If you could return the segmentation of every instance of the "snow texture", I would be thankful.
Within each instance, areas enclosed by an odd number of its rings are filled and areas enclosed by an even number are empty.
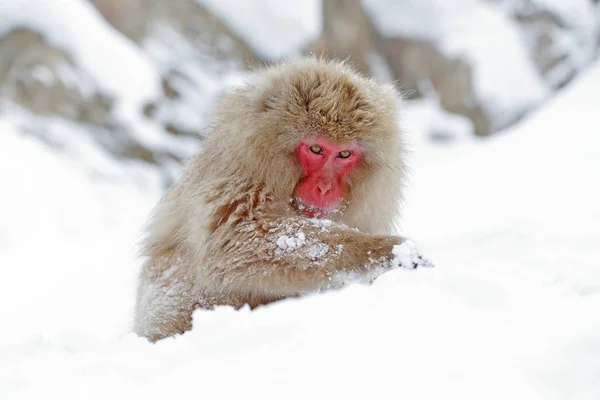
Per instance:
[[[392,253],[393,257],[392,262],[393,266],[416,269],[418,267],[432,267],[433,265],[430,261],[422,257],[417,245],[413,240],[408,239],[399,245],[393,246]]]
[[[275,257],[282,256],[292,252],[297,252],[300,257],[310,260],[308,265],[312,267],[318,267],[328,260],[329,253],[338,254],[344,249],[342,245],[335,246],[333,249],[328,245],[322,242],[316,234],[314,228],[318,228],[318,232],[327,232],[333,224],[331,220],[307,219],[293,218],[284,223],[279,223],[268,231],[267,238],[273,238],[273,243],[268,243],[268,247],[272,250]]]
[[[249,397],[303,399],[317,397],[337,398],[486,399],[600,399],[600,213],[600,161],[599,157],[600,62],[596,64],[553,99],[515,127],[485,141],[463,140],[432,145],[427,138],[431,114],[408,105],[402,122],[412,143],[411,182],[403,212],[402,228],[437,266],[413,271],[403,267],[383,274],[370,285],[352,285],[344,289],[280,302],[254,310],[225,307],[194,313],[194,329],[182,335],[152,344],[130,332],[140,261],[133,256],[141,227],[161,193],[160,172],[137,164],[116,162],[91,142],[77,142],[78,158],[28,133],[21,127],[33,117],[8,106],[0,110],[0,356],[0,399],[213,398]],[[72,51],[80,63],[101,74],[101,82],[110,86],[130,74],[124,104],[132,104],[154,91],[154,74],[139,52],[115,34],[84,1],[36,2],[21,0],[0,5],[1,30],[22,24],[34,25]],[[305,251],[307,247],[297,229],[276,234],[273,245],[282,251]],[[99,46],[97,55],[75,44],[85,41],[60,22],[64,16],[90,34]],[[76,127],[61,119],[45,119],[52,137],[73,136]],[[411,248],[397,247],[397,257],[408,260]],[[124,58],[107,57],[114,48],[122,49]],[[315,220],[308,222],[328,230],[330,222]],[[28,8],[28,19],[17,9]],[[287,249],[277,247],[281,237]],[[38,79],[48,79],[41,70]]]
[[[597,111],[600,106],[600,68],[598,64],[538,113],[494,140],[433,147],[424,140],[414,140],[412,185],[406,206],[404,227],[437,265],[408,274],[403,268],[383,274],[371,286],[357,285],[334,292],[285,301],[252,311],[226,308],[196,312],[192,332],[153,345],[128,332],[138,269],[130,253],[137,230],[157,197],[126,179],[116,183],[91,177],[32,138],[23,136],[3,121],[0,139],[0,174],[4,188],[0,210],[0,303],[6,305],[0,308],[0,396],[4,399],[52,398],[101,399],[119,393],[119,397],[152,398],[247,394],[261,384],[261,398],[280,398],[283,384],[291,399],[309,396],[301,387],[289,393],[289,385],[328,384],[320,392],[357,398],[365,395],[422,398],[463,398],[594,399],[600,397],[600,307],[599,230],[600,166],[595,153],[600,144]],[[407,111],[406,128],[418,138],[423,122]]]
[[[303,232],[299,232],[295,237],[285,236],[280,236],[277,240],[277,244],[280,249],[288,251],[292,251],[302,246],[306,243],[306,237]]]
[[[545,78],[549,85],[554,87],[564,82],[575,72],[588,65],[593,59],[596,53],[599,28],[598,24],[599,18],[594,13],[594,3],[589,0],[532,0],[527,2],[517,1],[504,2],[500,4],[513,14],[527,15],[537,11],[542,21],[544,18],[543,13],[548,13],[545,17],[552,16],[554,29],[544,31],[544,41],[552,41],[552,48],[547,51],[558,60],[547,70]],[[525,22],[523,35],[533,49],[538,44],[536,29],[528,30]]]
[[[216,15],[223,19],[230,29],[245,39],[256,52],[267,60],[277,60],[282,58],[301,54],[302,49],[319,36],[322,27],[321,8],[321,0],[292,0],[288,1],[270,0],[257,0],[250,2],[235,0],[195,0],[209,9]]]
[[[555,50],[559,53],[563,52],[569,54],[570,61],[576,68],[581,68],[587,65],[594,57],[597,43],[598,28],[598,19],[594,14],[594,6],[592,2],[588,0],[571,0],[567,2],[560,0],[537,0],[532,2],[533,6],[551,12],[555,15],[559,16],[561,25],[563,26],[562,36],[558,42],[559,48]]]
[[[476,103],[482,104],[484,111],[492,122],[492,131],[508,125],[547,97],[548,91],[531,60],[516,25],[505,11],[498,6],[479,0],[437,0],[424,2],[420,0],[366,0],[364,4],[376,27],[384,36],[393,37],[399,36],[425,39],[433,41],[449,57],[466,59],[473,71],[472,82]]]
[[[41,33],[46,41],[55,46],[66,51],[74,60],[76,66],[91,76],[96,86],[104,93],[116,99],[116,117],[132,128],[131,132],[137,135],[136,139],[143,143],[150,149],[161,149],[168,148],[184,157],[189,155],[189,143],[181,143],[146,119],[141,112],[145,103],[158,97],[161,92],[159,71],[148,55],[127,38],[114,29],[89,2],[76,0],[61,1],[59,6],[53,2],[35,0],[7,0],[0,5],[0,36],[15,28],[25,27]],[[68,76],[63,79],[68,81]]]

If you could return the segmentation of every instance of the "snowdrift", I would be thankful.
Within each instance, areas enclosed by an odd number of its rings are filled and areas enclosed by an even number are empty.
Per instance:
[[[99,399],[108,396],[147,398],[250,394],[248,386],[269,385],[260,396],[304,397],[295,387],[304,384],[336,384],[335,394],[422,398],[459,397],[465,398],[592,399],[600,395],[600,288],[598,211],[600,171],[595,151],[600,144],[597,111],[600,105],[600,63],[530,119],[493,140],[435,147],[415,139],[412,182],[403,226],[438,266],[433,269],[390,271],[369,286],[355,285],[339,291],[280,302],[254,311],[225,308],[196,312],[193,331],[152,345],[128,332],[137,270],[131,249],[138,229],[159,192],[127,180],[109,182],[86,175],[70,161],[3,123],[0,144],[0,172],[4,188],[0,213],[0,289],[2,330],[0,334],[0,397],[17,399],[50,397]],[[415,135],[425,123],[416,109],[409,109],[404,119],[408,132]],[[285,385],[285,393],[272,383]]]

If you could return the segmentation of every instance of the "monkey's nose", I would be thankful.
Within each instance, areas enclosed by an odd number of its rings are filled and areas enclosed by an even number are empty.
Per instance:
[[[322,181],[317,184],[317,188],[319,195],[324,196],[331,190],[331,183],[329,182]]]

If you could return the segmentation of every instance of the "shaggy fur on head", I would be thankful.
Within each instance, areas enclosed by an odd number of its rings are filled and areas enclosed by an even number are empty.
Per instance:
[[[397,215],[400,187],[404,180],[404,148],[397,123],[398,96],[393,87],[378,84],[371,79],[363,77],[346,64],[309,58],[299,61],[287,62],[256,73],[241,87],[225,95],[216,111],[213,123],[213,134],[208,138],[203,152],[197,159],[198,163],[220,166],[218,171],[210,171],[211,175],[263,185],[284,201],[291,197],[302,174],[295,152],[298,141],[307,136],[322,136],[339,145],[355,138],[365,150],[360,166],[347,179],[355,205],[368,213],[368,220],[350,205],[343,222],[369,233],[390,233],[391,225]],[[221,157],[229,161],[225,169]],[[353,182],[360,182],[360,188],[354,186]]]
[[[157,207],[148,228],[144,251],[149,260],[143,269],[138,297],[136,332],[154,339],[190,328],[191,309],[219,304],[241,305],[245,303],[262,304],[283,297],[320,289],[331,274],[344,270],[364,270],[376,254],[382,259],[388,257],[392,244],[400,242],[398,237],[373,235],[390,235],[400,207],[401,191],[404,180],[404,149],[397,123],[398,96],[393,89],[362,76],[344,63],[309,58],[283,63],[252,74],[245,84],[225,94],[215,112],[211,132],[199,154],[191,160],[182,178],[169,192]],[[364,151],[358,164],[345,180],[344,197],[346,208],[331,218],[337,223],[334,237],[322,234],[323,230],[304,221],[291,202],[302,173],[295,150],[301,139],[311,137],[324,137],[337,145],[355,139]],[[272,234],[282,224],[292,225],[299,223],[307,237],[332,248],[348,241],[348,249],[323,261],[320,268],[300,273],[297,266],[309,263],[299,251],[282,258],[272,253]],[[153,311],[164,306],[172,296],[175,307],[169,308],[169,313]],[[255,276],[257,270],[264,278]]]

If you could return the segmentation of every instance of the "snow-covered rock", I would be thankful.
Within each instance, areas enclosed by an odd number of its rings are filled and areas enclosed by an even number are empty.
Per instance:
[[[213,107],[214,99],[226,83],[244,67],[257,65],[260,59],[241,36],[227,25],[208,8],[197,0],[126,0],[93,0],[92,2],[109,22],[141,47],[141,51],[147,55],[155,65],[161,76],[161,93],[144,104],[144,114],[161,125],[170,133],[179,137],[194,138],[202,137],[207,131],[208,114]]]
[[[383,37],[383,51],[400,81],[411,86],[433,85],[445,110],[468,116],[473,122],[476,134],[487,135],[515,122],[543,100],[549,92],[532,62],[516,25],[500,7],[477,0],[439,0],[427,2],[412,0],[393,1],[383,0],[368,0],[363,3],[378,31]]]
[[[515,2],[509,5],[510,12],[519,24],[525,38],[528,47],[538,69],[549,86],[554,88],[564,85],[593,60],[597,52],[598,43],[597,39],[600,32],[598,24],[599,19],[594,14],[594,3],[590,0],[571,0],[567,2],[560,0],[536,0],[525,2]]]
[[[20,118],[19,129],[51,140],[57,146],[68,147],[74,141],[96,141],[115,157],[140,160],[170,168],[175,162],[191,155],[199,146],[198,135],[183,138],[173,135],[164,120],[148,112],[149,106],[169,102],[165,90],[169,77],[154,56],[113,28],[90,3],[78,0],[54,4],[37,0],[10,0],[3,3],[0,21],[0,92],[1,113],[18,105],[30,118]],[[198,121],[197,115],[202,115],[213,104],[209,101],[215,93],[214,82],[206,91],[196,90],[196,101],[187,101],[188,109],[195,106],[195,111],[176,116],[174,111],[168,115],[173,119],[180,119],[195,127],[206,126],[206,120]],[[78,128],[69,130],[69,135],[56,135],[50,132],[52,124],[48,121],[58,118]],[[205,82],[211,82],[212,78],[205,78]]]
[[[235,0],[194,0],[204,6],[223,20],[226,25],[241,37],[265,60],[274,61],[287,57],[300,55],[305,47],[319,36],[322,24],[321,15],[321,0],[291,0],[283,2],[278,0],[257,0],[250,2]]]

